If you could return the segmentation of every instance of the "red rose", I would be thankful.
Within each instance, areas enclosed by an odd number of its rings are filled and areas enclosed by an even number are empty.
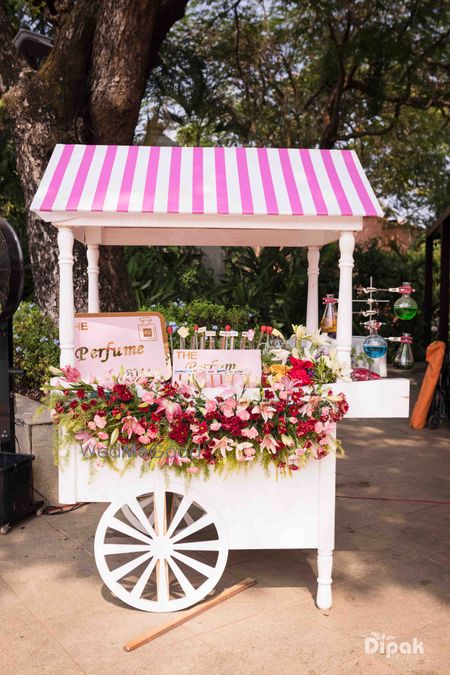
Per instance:
[[[86,395],[85,391],[81,389],[77,391],[77,397],[80,399],[84,399]]]
[[[308,385],[312,383],[311,377],[313,369],[313,365],[311,361],[304,361],[296,358],[290,355],[289,360],[292,367],[288,373],[288,377],[293,380],[297,382],[301,385]]]
[[[69,404],[72,409],[74,409],[78,406],[78,402],[75,400],[73,401],[71,401],[70,404]]]

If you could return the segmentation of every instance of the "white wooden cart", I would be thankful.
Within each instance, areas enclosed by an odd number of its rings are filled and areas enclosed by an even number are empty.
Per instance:
[[[99,245],[288,246],[308,247],[308,288],[306,325],[310,331],[318,327],[319,302],[318,291],[320,246],[339,239],[339,309],[337,344],[339,358],[349,363],[352,333],[352,280],[354,233],[362,229],[365,216],[381,216],[381,210],[356,155],[350,151],[243,148],[194,148],[57,145],[30,208],[58,228],[60,279],[60,325],[61,365],[74,365],[73,239],[87,244],[88,312],[99,313],[98,263]],[[125,603],[142,610],[161,612],[180,610],[198,602],[216,586],[226,565],[228,549],[318,549],[317,606],[323,609],[331,607],[331,582],[335,510],[335,458],[332,454],[283,480],[266,475],[258,464],[226,479],[214,474],[208,481],[195,477],[189,482],[154,471],[141,476],[139,466],[122,476],[105,468],[92,477],[76,446],[70,448],[69,462],[60,468],[60,502],[111,502],[101,519],[95,536],[95,556],[99,571],[107,587]],[[349,417],[408,417],[409,383],[405,379],[335,384],[337,390],[346,392],[350,405]]]

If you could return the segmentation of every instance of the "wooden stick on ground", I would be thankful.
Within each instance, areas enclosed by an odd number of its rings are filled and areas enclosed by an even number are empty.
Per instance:
[[[126,652],[130,652],[181,625],[204,612],[228,599],[252,586],[256,583],[256,579],[247,578],[242,581],[224,590],[216,596],[202,603],[191,608],[184,614],[164,624],[160,627],[152,630],[138,637],[127,642],[123,648]]]

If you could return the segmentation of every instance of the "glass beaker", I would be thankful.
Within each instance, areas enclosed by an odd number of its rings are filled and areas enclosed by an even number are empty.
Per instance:
[[[394,358],[393,365],[395,369],[400,370],[411,370],[414,366],[414,359],[411,345],[412,341],[411,335],[405,332],[401,338],[401,343]]]
[[[337,324],[337,304],[338,300],[334,296],[334,294],[327,294],[323,301],[325,307],[320,326],[321,331],[326,333],[332,338],[336,338]]]

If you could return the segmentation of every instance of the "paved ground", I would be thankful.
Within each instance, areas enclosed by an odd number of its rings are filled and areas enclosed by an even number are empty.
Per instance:
[[[167,615],[152,615],[129,609],[114,599],[101,583],[92,556],[94,530],[104,506],[91,505],[65,515],[28,519],[0,540],[0,670],[4,675],[94,673],[112,675],[122,673],[257,674],[338,673],[450,672],[450,550],[449,543],[450,505],[432,502],[450,500],[450,430],[412,432],[405,419],[379,422],[344,421],[340,429],[348,454],[338,464],[337,536],[334,572],[334,606],[324,613],[315,607],[315,554],[309,551],[233,552],[222,582],[227,586],[250,575],[257,578],[258,585],[134,652],[126,654],[121,647],[129,639],[167,620]],[[374,633],[389,636],[388,642],[423,642],[424,655],[365,655],[364,638]]]

